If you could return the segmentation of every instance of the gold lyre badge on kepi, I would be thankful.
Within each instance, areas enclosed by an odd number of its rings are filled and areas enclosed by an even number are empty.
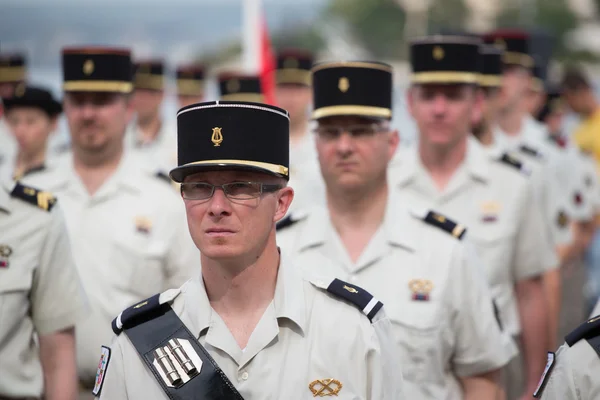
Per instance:
[[[152,226],[152,222],[148,217],[142,216],[139,216],[135,217],[135,225],[137,232],[143,233],[144,234],[148,234],[151,232]]]

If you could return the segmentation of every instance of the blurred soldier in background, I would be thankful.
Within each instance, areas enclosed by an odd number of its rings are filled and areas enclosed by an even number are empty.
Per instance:
[[[176,86],[178,106],[180,108],[193,104],[199,103],[204,100],[205,72],[204,66],[199,64],[192,64],[188,65],[181,65],[176,70]]]
[[[69,125],[73,152],[50,169],[27,176],[24,180],[53,191],[60,198],[65,214],[75,260],[91,307],[91,312],[78,326],[77,344],[78,371],[83,398],[90,397],[95,380],[98,350],[111,339],[110,322],[122,309],[147,297],[157,291],[179,286],[198,271],[199,255],[187,232],[183,207],[170,185],[166,184],[147,169],[140,155],[124,148],[124,135],[133,113],[131,101],[132,82],[130,51],[122,49],[81,47],[65,49],[63,53],[64,109]]]
[[[290,208],[290,212],[297,210],[309,208],[315,204],[324,205],[324,185],[319,168],[315,146],[314,134],[310,131],[309,114],[313,102],[312,95],[311,70],[313,63],[313,55],[309,52],[297,49],[286,49],[279,52],[277,56],[276,83],[276,97],[278,106],[287,110],[290,114],[290,184],[295,190],[295,199]]]
[[[47,148],[50,135],[56,130],[58,118],[62,112],[62,104],[55,99],[49,91],[43,88],[28,86],[19,86],[14,96],[3,100],[6,121],[12,135],[18,144],[18,148],[13,159],[5,163],[5,167],[0,166],[1,173],[11,176],[17,180],[30,173],[40,171],[46,168],[47,160]]]
[[[50,194],[0,177],[0,399],[18,399],[77,400],[77,388],[74,325],[84,317],[85,311],[83,294],[74,264],[63,218],[54,197]]]
[[[23,54],[15,53],[0,53],[0,98],[3,100],[13,97],[17,87],[23,85],[26,78],[26,62]],[[13,159],[17,147],[16,142],[10,133],[3,116],[3,112],[0,112],[0,168],[5,163],[10,163]]]
[[[220,100],[229,101],[242,101],[264,103],[265,99],[262,90],[261,82],[259,77],[255,75],[250,75],[234,72],[227,71],[219,74],[217,78],[218,82]]]
[[[415,204],[426,204],[465,224],[478,253],[483,260],[493,297],[498,304],[500,319],[504,328],[521,346],[524,363],[515,357],[506,372],[510,399],[525,398],[533,391],[543,368],[543,359],[546,351],[547,313],[541,277],[549,270],[558,267],[558,261],[549,241],[540,234],[544,226],[542,215],[535,201],[535,189],[521,163],[501,151],[493,153],[487,151],[470,134],[473,121],[479,121],[482,113],[482,97],[477,89],[480,72],[480,39],[468,37],[439,36],[411,47],[413,70],[412,85],[408,95],[409,109],[419,128],[419,146],[408,153],[395,169],[392,179],[401,196]]]

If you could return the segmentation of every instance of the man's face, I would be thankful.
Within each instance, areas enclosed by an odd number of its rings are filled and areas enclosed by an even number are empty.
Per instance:
[[[546,96],[545,92],[530,87],[526,91],[524,108],[529,115],[536,116],[540,111],[544,104]]]
[[[195,96],[183,95],[179,95],[178,98],[178,104],[179,108],[181,108],[194,104],[200,103],[204,101],[204,97],[201,95]]]
[[[0,83],[0,98],[12,98],[14,95],[18,83],[8,82],[10,83]]]
[[[468,136],[471,129],[472,124],[481,120],[482,112],[482,96],[473,86],[460,84],[453,85],[447,84],[414,85],[408,92],[408,101],[411,113],[419,129],[420,141],[425,145],[440,147],[452,147]]]
[[[562,97],[572,111],[577,114],[584,115],[589,112],[588,107],[589,102],[588,97],[588,89],[582,88],[580,89],[563,89]]]
[[[131,119],[133,110],[126,95],[114,93],[90,92],[69,92],[65,94],[64,110],[68,123],[73,147],[90,152],[100,151],[123,140],[126,128]]]
[[[530,87],[531,78],[531,74],[526,68],[514,65],[506,65],[503,70],[503,76],[500,94],[499,106],[501,110],[510,110],[518,107],[522,99],[526,96],[527,92]]]
[[[264,173],[232,170],[210,171],[193,174],[185,178],[182,188],[189,229],[193,240],[202,255],[210,259],[228,261],[243,259],[255,259],[262,253],[273,230],[275,223],[284,217],[293,198],[293,190],[288,187],[282,187],[281,179]],[[198,189],[193,183],[207,183],[215,185],[231,184],[238,182],[250,182],[275,185],[279,184],[281,189],[273,191],[266,191],[254,198],[243,200],[229,199],[220,188],[215,188],[212,198],[200,200],[186,199],[186,189],[192,194]]]
[[[307,112],[312,100],[312,89],[306,86],[289,84],[284,84],[276,86],[276,99],[278,106],[288,111],[292,120],[299,120],[307,118]]]
[[[136,89],[134,93],[133,102],[135,111],[139,119],[144,120],[152,119],[158,115],[164,96],[164,92],[162,91],[141,89]]]
[[[387,166],[396,150],[399,141],[398,132],[391,132],[386,122],[380,122],[363,118],[346,116],[324,118],[318,121],[318,126],[316,130],[316,146],[322,174],[328,187],[333,187],[346,190],[351,190],[364,188],[371,184],[380,184],[380,180],[385,177]]]
[[[18,144],[19,152],[26,155],[34,155],[39,154],[45,150],[50,135],[56,127],[56,118],[50,118],[47,113],[38,108],[32,107],[19,107],[12,109],[6,113],[6,120],[10,130]]]

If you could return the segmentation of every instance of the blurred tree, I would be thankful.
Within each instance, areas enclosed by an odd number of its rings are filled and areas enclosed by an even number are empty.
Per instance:
[[[554,54],[557,59],[566,59],[571,57],[575,54],[565,47],[563,39],[566,33],[574,29],[578,26],[578,21],[576,16],[568,6],[567,0],[528,0],[532,2],[525,7],[519,8],[514,7],[505,9],[499,16],[497,20],[497,25],[501,27],[506,27],[513,26],[517,23],[527,28],[532,28],[536,27],[545,29],[555,35],[557,39]]]
[[[443,29],[453,29],[457,30],[464,29],[466,23],[466,19],[469,15],[469,11],[466,6],[464,0],[435,0],[429,10],[428,22],[429,33],[438,33]]]
[[[283,31],[274,33],[271,38],[273,47],[276,49],[287,48],[299,48],[309,50],[313,52],[318,52],[323,48],[325,43],[320,33],[315,27],[305,26],[299,26],[297,27],[289,28]]]
[[[376,58],[394,58],[405,54],[405,46],[403,38],[404,26],[406,15],[403,9],[393,0],[332,0],[324,16],[322,23],[326,23],[330,17],[336,17],[341,19],[346,23],[357,40]]]

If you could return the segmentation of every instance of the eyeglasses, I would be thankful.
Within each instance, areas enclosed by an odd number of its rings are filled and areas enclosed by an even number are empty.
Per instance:
[[[204,182],[183,182],[180,187],[182,198],[190,200],[203,200],[210,199],[214,194],[216,188],[220,188],[228,199],[235,200],[248,200],[260,197],[263,193],[270,192],[275,192],[283,187],[277,184],[266,184],[258,182],[233,182],[221,185],[215,185]]]
[[[318,135],[321,138],[327,140],[336,140],[346,131],[352,138],[365,138],[373,136],[377,133],[386,131],[386,127],[379,124],[356,124],[358,125],[340,126],[319,126],[314,129],[314,133]]]

